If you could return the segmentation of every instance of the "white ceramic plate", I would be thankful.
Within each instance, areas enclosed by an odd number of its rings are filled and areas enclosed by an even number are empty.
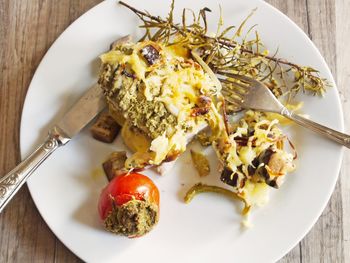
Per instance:
[[[240,225],[241,218],[236,204],[220,196],[205,194],[196,197],[188,206],[181,201],[186,190],[199,180],[189,161],[189,155],[184,154],[170,173],[163,177],[147,172],[161,190],[161,215],[159,224],[152,232],[142,238],[131,239],[115,236],[103,230],[99,221],[96,207],[99,194],[106,181],[99,169],[103,160],[114,149],[123,147],[119,139],[117,144],[108,145],[92,140],[86,129],[66,146],[53,154],[28,181],[29,189],[41,215],[55,234],[68,248],[85,261],[93,262],[270,262],[278,260],[302,239],[320,215],[331,195],[339,172],[342,155],[341,147],[302,129],[294,128],[290,133],[299,153],[298,170],[289,176],[281,189],[273,192],[268,206],[253,212],[252,219],[254,227],[243,231]],[[21,130],[21,153],[24,158],[44,138],[49,128],[86,89],[96,81],[98,69],[98,55],[105,51],[113,40],[130,32],[135,33],[138,20],[134,14],[117,4],[116,0],[110,0],[102,3],[90,10],[70,26],[56,41],[45,56],[37,70],[30,86],[24,107]],[[280,47],[279,55],[295,62],[312,66],[320,70],[321,74],[333,82],[331,74],[323,58],[309,39],[292,21],[271,6],[259,0],[234,0],[196,1],[176,0],[176,18],[180,18],[179,10],[185,7],[197,10],[205,5],[214,11],[208,18],[213,29],[217,22],[219,2],[223,8],[225,24],[238,24],[253,8],[258,7],[258,11],[248,23],[247,28],[256,23],[262,38],[270,50]],[[324,99],[306,96],[304,111],[313,119],[339,130],[343,130],[343,119],[337,89],[329,89]],[[144,1],[127,1],[142,10],[147,9],[152,13],[164,16],[168,13],[169,1],[152,0]],[[216,172],[203,182],[220,184]],[[215,168],[215,158],[212,158],[212,167]]]

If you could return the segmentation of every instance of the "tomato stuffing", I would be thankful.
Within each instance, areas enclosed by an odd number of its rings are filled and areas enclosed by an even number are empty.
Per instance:
[[[141,236],[149,232],[158,221],[159,215],[159,190],[152,180],[146,176],[138,173],[128,173],[117,176],[102,190],[99,201],[98,207],[100,218],[104,221],[104,225],[107,230],[114,233],[124,235],[130,237],[134,237]]]

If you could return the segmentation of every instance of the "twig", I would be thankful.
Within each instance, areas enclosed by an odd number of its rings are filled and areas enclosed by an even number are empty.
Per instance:
[[[246,49],[241,47],[241,51],[246,53],[253,54],[257,56],[262,57],[275,62],[276,63],[280,63],[295,68],[299,70],[303,69],[298,65],[294,63],[278,58],[266,55],[260,53],[256,53],[251,50]],[[152,20],[156,21],[159,23],[166,23],[168,22],[164,20],[159,17],[154,16],[147,13],[139,10],[122,1],[119,1],[119,5],[120,4],[126,7],[135,13],[142,16],[147,17]],[[227,40],[218,39],[210,36],[204,35],[205,38],[214,41],[216,41],[222,45],[232,48],[235,48],[237,45]],[[178,31],[183,34],[185,34],[184,30],[180,27],[172,23],[171,22],[170,26]],[[186,29],[187,32],[192,33],[194,32],[190,29]]]

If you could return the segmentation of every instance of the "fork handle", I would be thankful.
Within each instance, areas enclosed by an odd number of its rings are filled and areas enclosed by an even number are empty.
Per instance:
[[[302,126],[311,130],[332,140],[348,148],[350,148],[350,136],[322,125],[298,115],[288,111],[282,111],[282,115]]]

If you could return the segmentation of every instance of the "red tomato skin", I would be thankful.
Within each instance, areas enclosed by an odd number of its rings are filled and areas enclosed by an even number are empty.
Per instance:
[[[112,209],[113,200],[114,198],[115,205],[120,206],[124,204],[133,199],[140,200],[146,200],[157,205],[159,208],[159,191],[157,187],[150,178],[144,175],[137,173],[130,173],[128,174],[124,174],[117,176],[102,190],[99,201],[98,207],[100,218],[104,221]]]

